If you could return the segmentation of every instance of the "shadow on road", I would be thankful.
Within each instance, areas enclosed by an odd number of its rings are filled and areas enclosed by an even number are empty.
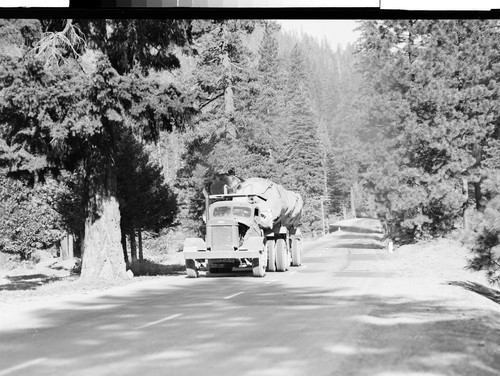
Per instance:
[[[6,291],[29,290],[34,290],[38,287],[42,285],[61,280],[67,277],[58,277],[50,275],[40,274],[27,274],[29,275],[6,276],[5,278],[11,283],[0,285],[0,291]]]
[[[343,233],[337,234],[339,233],[333,233],[335,234],[334,239],[358,239],[377,240],[377,241],[381,240],[382,236],[381,234],[377,234],[363,233],[364,234],[358,233]]]
[[[36,375],[51,375],[71,370],[73,375],[109,374],[110,370],[120,370],[119,374],[165,374],[186,375],[199,374],[200,366],[205,374],[230,375],[304,375],[310,370],[325,365],[316,375],[393,375],[397,374],[470,375],[497,375],[500,362],[500,317],[493,312],[483,312],[463,306],[460,310],[444,301],[408,299],[371,294],[357,294],[355,290],[333,286],[317,287],[289,287],[278,282],[270,284],[257,283],[251,278],[204,278],[174,285],[166,284],[161,288],[145,289],[121,296],[107,295],[89,302],[75,302],[60,308],[46,308],[36,311],[38,326],[25,329],[0,328],[0,370],[20,364],[19,353],[23,354],[25,360],[42,359],[36,366]],[[226,299],[232,294],[242,291],[241,295]]]
[[[329,243],[323,247],[326,248],[342,248],[365,249],[382,249],[386,247],[383,243],[383,235],[379,233],[355,233],[335,232],[328,235]]]
[[[355,243],[352,242],[348,243],[341,243],[333,244],[327,247],[332,249],[339,248],[360,249],[382,249],[386,247],[382,244],[374,243]]]
[[[185,274],[185,265],[175,264],[167,264],[159,263],[146,259],[140,261],[138,260],[128,264],[128,268],[132,270],[135,276],[163,276],[170,275]]]
[[[355,226],[335,225],[332,225],[330,228],[330,232],[334,232],[340,229],[341,230],[347,232],[349,232],[361,234],[365,233],[368,234],[374,233],[381,234],[381,233],[380,229],[363,227]]]
[[[478,283],[474,282],[466,281],[468,282],[460,281],[452,281],[447,284],[461,287],[469,291],[474,292],[487,298],[500,305],[500,291],[493,289]]]

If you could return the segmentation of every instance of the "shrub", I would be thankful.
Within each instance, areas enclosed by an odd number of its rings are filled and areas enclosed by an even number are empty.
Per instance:
[[[45,185],[30,187],[20,181],[11,179],[0,173],[0,252],[19,255],[22,260],[29,260],[34,251],[48,248],[60,240],[63,234],[62,225],[59,214],[52,207],[53,202],[54,182],[49,182]]]
[[[471,220],[471,229],[465,232],[464,243],[471,249],[472,257],[469,261],[468,268],[474,270],[478,271],[482,270],[486,272],[488,279],[491,283],[500,283],[500,171],[497,171],[486,180],[484,185],[485,191],[485,197],[487,201],[483,212],[479,212],[474,214]]]

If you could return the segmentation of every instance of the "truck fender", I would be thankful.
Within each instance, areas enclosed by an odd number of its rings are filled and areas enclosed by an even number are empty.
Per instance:
[[[183,251],[188,252],[203,251],[207,251],[207,249],[206,244],[204,240],[200,238],[187,238],[184,240],[183,247]]]
[[[267,210],[269,211],[260,211],[259,215],[255,218],[256,223],[262,228],[271,228],[273,227],[273,223],[272,219],[273,219],[271,210]]]
[[[284,235],[288,235],[288,229],[286,227],[282,226],[281,226],[279,230],[279,234]]]
[[[301,230],[299,228],[295,228],[291,230],[290,231],[290,237],[293,238],[297,238],[301,239],[302,237]]]
[[[264,237],[252,236],[250,236],[245,240],[240,248],[241,251],[248,250],[252,251],[257,250],[263,250],[264,248]]]

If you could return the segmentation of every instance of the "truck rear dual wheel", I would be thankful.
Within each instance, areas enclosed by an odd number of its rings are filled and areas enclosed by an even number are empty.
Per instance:
[[[292,266],[299,266],[301,265],[301,261],[302,245],[300,239],[296,238],[293,238],[291,244],[292,262]]]
[[[268,239],[266,243],[268,256],[267,265],[267,270],[270,272],[275,272],[276,270],[276,251],[274,239]]]
[[[274,239],[270,239],[266,242],[267,250],[267,271],[270,272],[275,272],[276,270],[276,247],[274,243]]]
[[[288,270],[290,263],[287,249],[285,239],[278,239],[276,242],[276,270],[279,272],[283,272]]]

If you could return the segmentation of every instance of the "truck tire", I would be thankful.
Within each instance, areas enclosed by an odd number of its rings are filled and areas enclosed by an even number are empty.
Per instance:
[[[287,251],[285,239],[278,239],[276,242],[276,270],[279,272],[283,272],[288,270],[289,264],[288,252]]]
[[[265,253],[259,258],[256,258],[252,259],[252,266],[253,276],[256,277],[264,277],[266,274],[266,267],[267,257]]]
[[[190,278],[198,278],[199,274],[197,267],[196,269],[196,264],[195,260],[190,259],[186,259],[186,269],[187,277]]]
[[[276,249],[274,239],[268,239],[266,243],[268,256],[267,265],[267,271],[271,272],[275,272],[276,270]]]
[[[300,239],[296,238],[293,238],[291,243],[292,262],[292,266],[300,266],[301,264],[301,259],[302,247]]]

